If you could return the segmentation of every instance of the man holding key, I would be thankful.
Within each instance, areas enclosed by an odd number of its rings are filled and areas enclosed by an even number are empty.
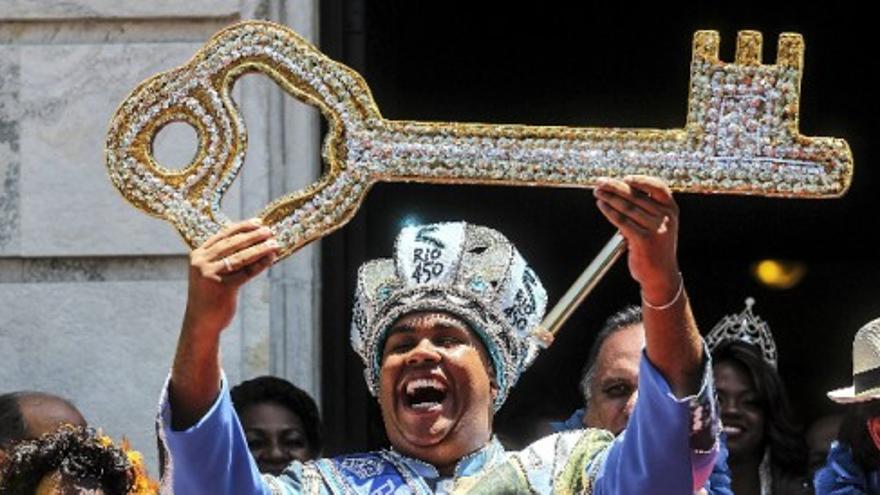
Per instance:
[[[629,271],[642,290],[646,343],[639,376],[640,398],[624,433],[616,437],[602,430],[581,430],[551,435],[520,452],[506,453],[491,433],[493,416],[538,350],[530,333],[543,317],[547,296],[538,278],[506,238],[492,229],[455,222],[404,228],[395,245],[394,258],[369,261],[359,270],[351,337],[352,346],[365,362],[367,386],[379,401],[391,449],[290,465],[280,477],[260,477],[228,397],[228,387],[220,367],[219,338],[234,315],[238,288],[271,265],[279,249],[269,230],[252,221],[230,225],[191,254],[188,303],[174,363],[160,409],[160,435],[168,451],[164,489],[180,494],[417,493],[585,493],[601,494],[690,493],[702,486],[717,455],[718,422],[709,359],[695,325],[676,260],[678,210],[667,185],[649,176],[599,180],[595,193],[599,209],[627,240]]]

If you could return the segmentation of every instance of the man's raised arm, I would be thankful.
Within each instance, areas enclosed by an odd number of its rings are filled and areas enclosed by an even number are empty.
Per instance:
[[[623,180],[607,179],[602,181],[594,191],[599,209],[610,222],[618,228],[627,241],[629,270],[633,278],[641,285],[643,317],[646,334],[646,351],[648,358],[666,380],[674,394],[679,398],[697,393],[702,375],[703,351],[702,342],[693,317],[677,261],[678,208],[667,185],[657,178],[634,175]]]
[[[256,219],[230,225],[191,253],[187,307],[169,380],[161,401],[158,427],[162,448],[166,452],[162,493],[210,493],[218,495],[260,495],[269,492],[249,451],[244,434],[234,412],[220,365],[220,335],[234,317],[239,287],[270,266],[276,257],[278,249],[270,231]]]
[[[257,218],[228,226],[191,253],[187,305],[169,382],[169,396],[172,414],[172,425],[175,430],[183,430],[195,424],[210,408],[219,395],[221,373],[219,356],[220,334],[229,324],[235,314],[238,290],[242,285],[268,268],[274,260],[279,248],[270,231]]]

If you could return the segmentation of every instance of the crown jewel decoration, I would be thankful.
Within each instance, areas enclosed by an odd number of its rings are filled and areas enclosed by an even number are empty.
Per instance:
[[[393,259],[380,259],[367,262],[359,268],[351,331],[351,345],[365,363],[365,376],[370,392],[377,396],[379,389],[379,368],[387,332],[396,320],[410,313],[422,311],[446,312],[462,318],[481,339],[492,361],[499,390],[495,403],[496,410],[503,404],[510,389],[538,354],[540,348],[530,334],[543,317],[546,307],[547,295],[540,281],[510,241],[497,231],[486,227],[457,222],[407,227],[400,232],[395,244]]]
[[[383,118],[360,74],[332,60],[287,27],[263,21],[245,21],[218,32],[187,64],[145,80],[122,103],[112,119],[106,142],[106,164],[113,183],[128,201],[150,214],[171,221],[191,247],[197,247],[229,221],[220,210],[221,200],[243,165],[246,147],[246,126],[230,94],[234,81],[247,72],[263,72],[291,95],[321,111],[329,126],[322,153],[326,167],[320,181],[268,204],[258,215],[273,230],[283,257],[344,225],[355,213],[370,187],[378,181],[592,188],[597,178],[641,174],[661,177],[676,191],[810,198],[840,196],[848,189],[853,171],[853,157],[845,139],[802,136],[798,125],[804,42],[799,33],[780,34],[775,64],[761,63],[762,35],[755,31],[740,31],[734,63],[719,61],[719,33],[703,30],[694,33],[687,117],[684,129],[602,128],[439,122],[395,121]],[[200,144],[192,162],[181,170],[165,169],[153,158],[152,143],[158,131],[174,121],[194,126]]]
[[[778,357],[776,345],[769,326],[763,319],[753,313],[752,309],[755,303],[754,299],[750,297],[745,300],[745,309],[740,313],[726,316],[715,325],[705,338],[706,343],[710,351],[714,351],[726,343],[733,342],[742,342],[758,347],[763,358],[772,368],[776,369]]]

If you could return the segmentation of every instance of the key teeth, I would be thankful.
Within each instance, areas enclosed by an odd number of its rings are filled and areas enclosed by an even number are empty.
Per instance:
[[[804,52],[804,39],[799,33],[782,33],[779,37],[778,44],[776,64],[782,66],[798,69],[802,69]]]
[[[695,61],[699,60],[707,62],[719,62],[719,53],[720,37],[719,32],[711,30],[701,30],[695,32],[693,40],[693,58]]]
[[[737,42],[735,60],[735,64],[754,66],[762,64],[763,37],[761,32],[753,30],[742,30],[737,33]],[[777,54],[775,65],[801,70],[803,65],[804,45],[803,37],[799,34],[786,32],[779,35]],[[720,62],[719,56],[720,36],[718,31],[710,30],[701,30],[695,32],[693,40],[693,57],[694,61]]]
[[[762,58],[762,33],[752,30],[743,30],[738,32],[735,59],[736,63],[742,65],[760,65]]]

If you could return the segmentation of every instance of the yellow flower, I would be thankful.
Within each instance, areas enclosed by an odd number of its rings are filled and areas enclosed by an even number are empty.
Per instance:
[[[126,451],[126,455],[129,461],[132,465],[141,466],[143,463],[143,457],[141,453],[133,450],[128,450],[130,451]]]
[[[99,444],[103,447],[108,448],[106,447],[110,447],[114,444],[113,443],[112,439],[108,436],[99,434],[96,438]]]
[[[133,483],[129,495],[153,495],[157,494],[159,490],[159,483],[149,478],[144,463],[143,455],[138,451],[132,450],[129,440],[123,437],[120,446],[131,466],[131,470],[133,475]],[[107,446],[112,445],[112,440],[108,437],[104,436],[100,436],[99,441],[102,445]]]

